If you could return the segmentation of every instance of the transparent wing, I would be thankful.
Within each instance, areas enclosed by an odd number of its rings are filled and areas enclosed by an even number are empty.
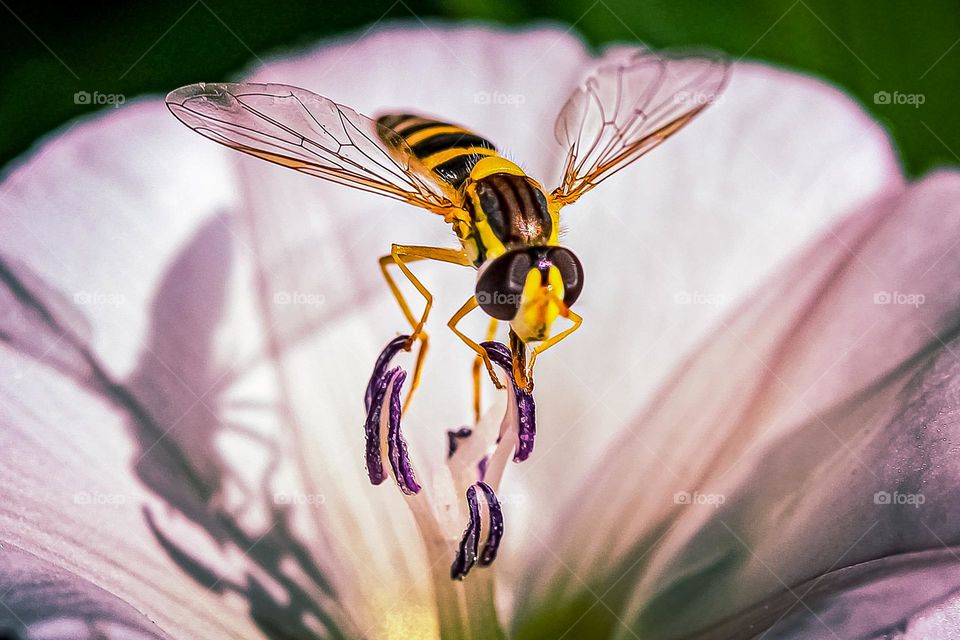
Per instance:
[[[617,62],[604,62],[569,99],[562,109],[555,126],[556,138],[567,151],[561,184],[553,191],[553,197],[562,204],[569,204],[607,178],[659,144],[686,124],[702,110],[714,102],[724,87],[729,71],[729,62],[719,54],[666,55],[642,49],[627,55],[619,53]]]
[[[245,153],[315,176],[410,203],[440,213],[454,206],[439,185],[430,178],[398,134],[349,108],[303,89],[279,84],[198,83],[172,91],[166,98],[168,108],[182,122],[205,137]]]

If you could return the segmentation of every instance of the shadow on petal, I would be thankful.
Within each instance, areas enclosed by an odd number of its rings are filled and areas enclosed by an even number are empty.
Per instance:
[[[228,388],[221,382],[233,369],[217,365],[216,338],[228,312],[229,280],[233,272],[233,237],[228,216],[220,216],[204,225],[171,265],[162,280],[151,309],[152,327],[138,367],[125,386],[131,397],[141,399],[148,421],[131,421],[131,430],[141,449],[135,465],[138,476],[177,513],[144,511],[151,529],[172,560],[199,583],[212,590],[237,592],[249,603],[251,617],[269,638],[343,638],[341,612],[333,604],[336,594],[307,549],[294,532],[290,505],[275,504],[273,484],[280,465],[281,436],[263,428],[257,421],[275,416],[277,407],[263,401],[233,412]],[[180,515],[208,536],[225,555],[219,561],[198,552],[165,529],[182,531],[184,522],[173,522]],[[230,436],[244,441],[244,453],[255,473],[224,455],[223,438]],[[232,553],[242,555],[239,562],[226,559]],[[320,601],[326,601],[339,621]]]
[[[26,265],[0,260],[0,299],[5,313],[0,318],[0,341],[64,375],[120,411],[137,446],[132,464],[138,477],[169,509],[143,508],[144,518],[162,548],[179,567],[200,585],[219,593],[233,592],[243,597],[256,624],[269,638],[343,638],[349,622],[337,603],[335,591],[294,529],[291,505],[277,504],[271,486],[278,467],[279,445],[277,435],[229,418],[231,403],[222,370],[215,366],[214,346],[224,318],[233,253],[229,217],[220,216],[203,225],[167,270],[151,307],[152,328],[136,369],[125,384],[113,379],[90,347],[89,328],[70,300],[35,276]],[[226,433],[238,434],[260,452],[252,456],[266,461],[254,481],[244,475],[243,467],[225,457],[217,441]],[[86,616],[84,601],[62,598],[55,610],[66,616]],[[274,415],[276,406],[256,406],[253,415]],[[13,608],[8,597],[5,602],[22,618],[32,609]],[[262,354],[243,361],[246,367],[263,358]],[[202,553],[195,550],[198,540],[207,544]],[[53,582],[50,589],[67,589]],[[112,610],[102,610],[105,621]]]
[[[133,640],[169,640],[169,636],[122,599],[71,573],[12,545],[0,543],[0,563],[3,567],[3,599],[0,608],[0,639],[15,640],[22,637],[41,637],[47,640],[99,640],[103,638],[123,637]]]

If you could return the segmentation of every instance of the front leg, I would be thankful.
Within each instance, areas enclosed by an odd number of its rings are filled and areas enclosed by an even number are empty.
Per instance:
[[[484,348],[463,333],[457,328],[457,324],[472,311],[478,307],[478,302],[475,296],[471,296],[451,318],[448,322],[448,327],[468,346],[473,350],[482,361],[486,368],[491,380],[498,389],[503,389],[505,388],[496,374],[489,356]]]
[[[534,366],[538,355],[542,353],[563,340],[581,327],[583,318],[571,310],[567,309],[564,315],[572,322],[571,326],[536,346],[530,350],[529,364],[524,377],[524,384],[517,383],[528,392],[532,392],[533,386],[533,382]],[[523,360],[526,355],[525,346],[518,338],[520,353],[520,358],[514,350],[514,365],[515,371],[519,365],[521,372],[523,369]]]

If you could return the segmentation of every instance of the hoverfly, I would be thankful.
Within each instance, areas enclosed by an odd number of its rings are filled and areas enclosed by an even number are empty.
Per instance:
[[[478,412],[481,362],[498,388],[503,388],[483,347],[457,328],[460,321],[478,307],[491,318],[488,339],[492,339],[499,322],[508,322],[515,381],[530,391],[536,357],[580,328],[583,319],[571,309],[583,288],[584,272],[578,257],[559,243],[560,210],[677,132],[715,99],[726,82],[729,66],[722,56],[667,56],[639,48],[599,65],[560,110],[554,133],[565,154],[560,185],[549,191],[516,164],[499,154],[493,142],[459,125],[419,115],[389,113],[374,120],[307,90],[279,84],[197,83],[173,91],[165,98],[170,111],[182,122],[204,136],[228,147],[312,175],[402,201],[443,217],[460,241],[459,249],[393,244],[390,254],[380,258],[381,271],[413,331],[404,346],[407,351],[420,341],[408,403],[418,383],[428,340],[423,330],[434,296],[411,271],[407,263],[430,259],[476,269],[475,291],[447,323],[450,329],[477,354],[474,363],[474,410]],[[424,311],[417,319],[390,273],[388,266],[395,265],[425,299]],[[562,332],[550,332],[558,316],[571,322]]]

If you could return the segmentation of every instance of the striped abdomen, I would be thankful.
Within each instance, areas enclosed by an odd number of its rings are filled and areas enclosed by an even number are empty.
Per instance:
[[[494,145],[484,138],[459,126],[409,114],[390,114],[379,117],[377,123],[394,131],[401,136],[419,160],[442,179],[457,188],[461,186],[481,157],[497,154]]]

